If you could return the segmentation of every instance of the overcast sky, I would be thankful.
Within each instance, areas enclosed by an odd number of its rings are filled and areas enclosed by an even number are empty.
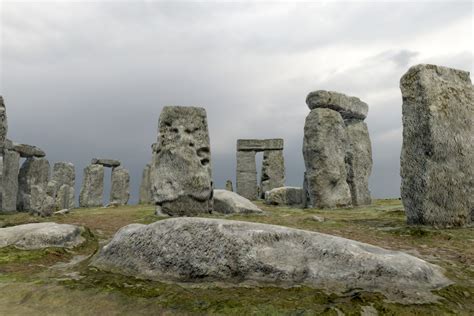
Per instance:
[[[315,3],[291,2],[189,2],[125,1],[118,3],[103,1],[77,1],[70,3],[35,1],[34,3],[2,0],[0,4],[1,18],[0,94],[5,98],[9,123],[9,138],[15,141],[37,145],[46,151],[50,162],[71,161],[76,165],[78,188],[82,179],[82,170],[94,156],[120,159],[132,175],[132,201],[136,201],[142,169],[151,158],[150,146],[156,139],[158,117],[164,105],[189,105],[205,107],[208,115],[211,143],[213,174],[216,187],[223,187],[226,179],[235,179],[235,147],[237,138],[285,138],[286,185],[301,186],[304,167],[302,148],[304,119],[309,112],[304,100],[310,91],[322,89],[333,90],[359,97],[369,104],[368,124],[372,141],[374,163],[370,186],[374,197],[399,197],[399,158],[401,146],[401,97],[398,80],[412,64],[431,63],[473,71],[473,6],[471,2],[323,2]]]

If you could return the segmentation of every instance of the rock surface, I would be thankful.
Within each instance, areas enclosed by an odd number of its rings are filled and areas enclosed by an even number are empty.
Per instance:
[[[42,216],[43,217],[47,216],[51,216],[55,208],[55,201],[52,196],[47,194],[48,193],[45,185],[34,185],[31,187],[30,200],[30,213],[34,215]]]
[[[148,204],[152,203],[151,192],[151,184],[150,173],[151,165],[147,164],[144,169],[142,173],[142,178],[139,191],[139,203],[142,204]]]
[[[129,171],[121,167],[117,167],[112,170],[112,181],[110,195],[110,203],[115,203],[118,205],[126,205],[130,197],[130,178]]]
[[[304,206],[304,193],[303,188],[299,187],[278,187],[280,188],[275,188],[269,191],[265,192],[265,203],[271,205]]]
[[[257,206],[247,199],[241,196],[236,193],[226,190],[220,190],[216,189],[214,192],[214,212],[224,214],[243,214],[258,213],[262,213],[262,210],[257,207]]]
[[[112,241],[101,249],[92,261],[92,265],[100,269],[148,279],[183,282],[223,282],[240,285],[259,284],[283,286],[303,285],[324,289],[331,292],[341,293],[355,289],[371,291],[380,291],[392,300],[423,302],[433,300],[431,290],[448,285],[450,281],[444,277],[440,268],[408,254],[388,250],[351,240],[329,235],[278,226],[227,220],[196,218],[177,218],[159,221],[149,225],[136,224],[128,225],[117,232]]]
[[[49,173],[50,165],[47,159],[43,158],[31,157],[26,159],[26,160],[22,165],[19,172],[19,186],[17,202],[17,209],[20,211],[31,211],[31,188],[35,185],[39,185],[43,187],[47,186],[49,179]]]
[[[53,174],[51,180],[48,184],[48,193],[54,200],[55,210],[68,209],[75,207],[75,169],[73,164],[69,162],[58,162],[54,164],[53,170]]]
[[[256,160],[254,151],[237,151],[237,161],[236,184],[236,193],[250,200],[256,200],[258,196],[257,195],[257,181]]]
[[[348,96],[344,94],[332,91],[317,90],[319,91],[310,92],[306,99],[306,103],[311,110],[318,108],[326,108],[334,110],[340,113],[344,119],[354,119],[363,120],[367,117],[368,109],[368,105],[356,97]]]
[[[4,228],[0,228],[0,248],[10,246],[21,249],[25,249],[29,250],[47,248],[51,247],[72,248],[82,244],[85,240],[81,235],[84,230],[82,227],[66,224],[59,224],[51,222],[46,222],[44,223],[34,223],[15,226]]]
[[[474,92],[468,72],[434,65],[418,65],[413,67],[401,78],[400,85],[403,98],[403,144],[401,156],[401,194],[409,224],[422,224],[446,227],[453,226],[464,226],[472,223],[474,215]]]
[[[285,182],[285,167],[284,163],[283,150],[265,150],[262,162],[262,166],[260,188],[260,198],[265,198],[265,193],[275,188],[284,186]]]
[[[231,180],[226,180],[226,182],[225,189],[232,192],[234,191],[233,186],[233,184]]]
[[[4,145],[5,142],[7,138],[8,126],[8,122],[7,118],[6,107],[4,103],[4,100],[2,96],[0,96],[0,149],[3,149]]]
[[[304,133],[303,154],[305,162],[307,187],[311,206],[318,208],[327,208],[342,207],[351,205],[351,195],[349,187],[347,183],[347,175],[345,163],[346,147],[346,133],[344,121],[339,113],[330,109],[322,108],[316,108],[309,113],[305,122]]]
[[[19,184],[18,180],[20,165],[20,156],[17,152],[10,150],[5,150],[3,156],[2,172],[0,182],[1,180],[1,210],[4,212],[13,212],[17,210],[17,201]]]
[[[75,208],[76,205],[75,200],[75,191],[74,187],[72,187],[66,184],[62,184],[64,185],[61,185],[56,193],[55,200],[55,210],[70,209]]]
[[[95,207],[103,205],[104,176],[104,166],[99,164],[91,164],[84,169],[83,184],[80,192],[79,201],[79,207]]]
[[[41,149],[35,146],[24,144],[13,143],[12,145],[14,150],[19,153],[22,158],[27,158],[36,157],[41,158],[46,156],[45,152]]]
[[[105,167],[113,168],[118,167],[121,165],[121,162],[117,160],[109,159],[94,158],[90,161],[92,165],[97,164],[101,165]]]
[[[283,150],[284,144],[283,139],[278,138],[274,139],[237,139],[237,151],[255,151],[276,150]]]
[[[153,199],[159,211],[172,216],[194,216],[199,214],[212,212],[213,207],[212,203],[213,185],[211,169],[211,153],[206,112],[204,108],[175,106],[167,106],[162,109],[159,121],[159,129],[157,145],[155,148],[152,181],[152,189]]]

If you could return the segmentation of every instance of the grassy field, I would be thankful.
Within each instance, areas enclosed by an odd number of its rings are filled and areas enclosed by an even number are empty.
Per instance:
[[[446,274],[455,284],[436,292],[440,297],[439,303],[420,305],[404,305],[388,302],[381,294],[357,291],[340,296],[305,287],[285,288],[243,288],[191,287],[155,282],[101,272],[88,267],[89,258],[120,228],[131,223],[150,223],[164,218],[154,216],[153,206],[131,206],[111,208],[78,209],[67,215],[59,215],[48,218],[33,217],[23,213],[12,215],[0,215],[0,227],[32,222],[49,221],[81,225],[89,228],[86,233],[87,243],[73,250],[49,249],[38,251],[23,251],[11,248],[0,249],[0,315],[225,315],[368,315],[474,315],[474,228],[456,229],[435,229],[427,227],[410,227],[406,225],[403,208],[399,200],[377,200],[369,207],[329,210],[309,209],[305,210],[257,204],[266,211],[264,215],[240,215],[225,217],[231,219],[274,224],[332,234],[380,246],[388,249],[404,251],[445,268]],[[322,222],[314,217],[325,218]]]

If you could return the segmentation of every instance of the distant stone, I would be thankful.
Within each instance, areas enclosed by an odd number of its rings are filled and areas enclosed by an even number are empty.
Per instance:
[[[91,164],[93,165],[96,164],[101,165],[105,167],[113,168],[118,167],[121,165],[121,162],[117,160],[109,159],[105,159],[95,158],[91,160]]]
[[[226,180],[226,184],[225,187],[227,191],[231,191],[232,192],[234,191],[233,186],[233,184],[231,180]]]
[[[130,176],[128,171],[122,167],[117,167],[112,170],[112,181],[110,195],[110,202],[115,203],[119,205],[126,205],[130,197]]]
[[[12,246],[16,248],[29,250],[47,248],[51,247],[70,248],[78,246],[86,240],[81,235],[84,230],[82,227],[66,224],[59,224],[51,222],[45,222],[43,223],[34,223],[15,226],[4,228],[0,228],[0,248],[5,247]]]
[[[34,215],[42,216],[43,217],[47,216],[51,216],[55,208],[55,202],[54,198],[47,194],[46,189],[44,185],[34,185],[31,187],[30,200],[30,213]]]
[[[236,193],[250,200],[255,200],[258,198],[257,187],[257,181],[256,160],[254,151],[237,151],[237,156]]]
[[[241,196],[236,193],[226,190],[220,190],[216,189],[214,192],[214,212],[224,214],[241,214],[262,213],[262,210],[257,207],[257,206],[247,199]]]
[[[274,139],[237,139],[237,151],[255,151],[276,150],[283,150],[284,144],[284,140],[279,138]]]
[[[0,149],[3,149],[7,136],[8,128],[8,123],[6,109],[4,102],[4,100],[2,96],[0,96]]]
[[[55,208],[56,210],[60,210],[65,208],[69,209],[73,209],[76,206],[75,201],[75,191],[74,187],[72,187],[66,184],[62,184],[59,188],[56,194],[55,199]]]
[[[45,152],[41,149],[35,146],[24,144],[13,143],[13,150],[14,150],[19,153],[22,158],[29,158],[34,157],[41,158],[46,156]]]
[[[259,198],[265,198],[265,193],[275,188],[284,186],[285,182],[285,168],[284,161],[283,150],[266,150],[263,157],[262,164],[262,168],[260,186],[260,191]]]
[[[19,174],[19,186],[17,204],[17,209],[20,211],[28,211],[32,210],[31,205],[31,190],[34,185],[38,185],[45,189],[48,184],[49,178],[49,171],[50,167],[49,163],[47,159],[43,158],[30,157],[25,160],[20,169]]]
[[[368,105],[356,97],[348,96],[344,94],[332,91],[317,90],[319,91],[310,92],[306,99],[306,103],[311,110],[318,108],[327,108],[339,112],[344,119],[354,119],[363,120],[367,117],[368,109]]]
[[[434,297],[430,291],[449,285],[450,281],[443,275],[439,267],[402,252],[388,250],[356,241],[319,233],[271,225],[228,220],[197,218],[175,218],[158,221],[149,225],[131,224],[119,230],[111,241],[101,249],[93,259],[91,265],[99,269],[141,278],[162,281],[203,283],[204,282],[217,282],[245,286],[251,285],[266,286],[309,286],[340,294],[355,289],[382,293],[389,299],[395,301],[420,303],[433,301]]]
[[[20,165],[20,156],[17,152],[10,150],[5,150],[3,155],[2,166],[2,172],[0,180],[1,188],[1,210],[8,213],[13,212],[17,210],[17,203],[19,184],[18,180]]]
[[[265,203],[270,205],[293,206],[304,206],[304,193],[302,187],[278,187],[280,188],[275,188],[269,191],[265,192]]]
[[[319,222],[324,222],[325,220],[325,218],[320,216],[314,215],[312,217],[311,215],[311,219],[314,221]]]
[[[139,196],[139,204],[150,204],[152,203],[151,192],[151,182],[150,173],[151,165],[147,164],[144,169],[142,173],[142,180],[140,185]]]
[[[103,205],[104,175],[104,166],[100,164],[91,164],[84,169],[83,184],[80,192],[79,201],[79,207],[97,207]]]
[[[73,164],[69,162],[58,162],[54,164],[52,178],[48,185],[47,194],[54,198],[55,204],[55,210],[67,209],[75,207],[75,169]]]

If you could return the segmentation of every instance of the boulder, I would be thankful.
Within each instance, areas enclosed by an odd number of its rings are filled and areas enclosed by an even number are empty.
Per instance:
[[[352,201],[349,186],[347,183],[347,175],[345,162],[346,148],[346,130],[344,122],[340,114],[333,110],[325,108],[316,108],[307,115],[304,131],[303,155],[305,160],[307,188],[310,199],[311,206],[318,208],[330,208],[350,206]]]
[[[260,187],[260,198],[265,198],[265,192],[269,191],[275,188],[284,186],[285,180],[285,167],[284,163],[283,150],[265,150],[262,162],[262,167]]]
[[[263,212],[257,206],[247,199],[241,196],[236,193],[226,190],[220,190],[216,189],[214,192],[214,212],[224,214],[240,214],[259,213]]]
[[[310,92],[306,99],[306,102],[311,111],[317,108],[327,108],[339,112],[344,119],[354,119],[363,120],[367,117],[368,109],[368,105],[356,97],[348,96],[344,94],[332,91],[317,90],[319,91]]]
[[[29,250],[53,247],[66,248],[72,248],[78,246],[86,240],[81,235],[85,229],[74,225],[64,224],[59,224],[51,222],[45,222],[43,223],[38,223],[26,224],[4,228],[0,228],[0,248],[5,247],[12,246],[16,248]]]
[[[151,184],[150,173],[151,165],[147,164],[144,169],[142,173],[142,180],[140,185],[139,194],[139,203],[142,204],[148,204],[152,203],[151,192]]]
[[[250,200],[256,200],[258,196],[257,193],[257,181],[256,160],[254,151],[237,151],[237,161],[236,184],[236,193]]]
[[[146,279],[177,282],[215,282],[239,285],[308,286],[336,293],[346,293],[352,290],[378,291],[386,295],[389,299],[404,301],[408,300],[419,303],[434,300],[430,291],[450,284],[449,280],[444,277],[439,267],[402,252],[392,251],[356,241],[319,233],[272,225],[217,219],[193,218],[173,218],[159,221],[148,225],[132,224],[120,229],[111,241],[101,249],[91,262],[92,266],[103,270]]]
[[[31,188],[35,185],[41,186],[45,188],[47,186],[49,179],[49,173],[50,165],[47,159],[43,158],[31,157],[25,160],[20,169],[19,174],[19,186],[17,202],[17,209],[20,211],[31,211]]]
[[[126,205],[130,197],[130,176],[128,171],[122,167],[117,167],[112,170],[112,181],[110,195],[110,203],[115,203],[118,205]]]
[[[275,188],[269,191],[265,192],[265,203],[271,205],[296,206],[304,206],[304,193],[302,187],[278,187],[280,188]]]
[[[401,157],[401,195],[409,224],[419,224],[446,227],[466,226],[472,224],[474,213],[474,91],[468,72],[434,65],[418,65],[410,68],[400,81],[400,86],[403,98],[403,143]]]
[[[79,207],[95,207],[103,205],[104,176],[104,166],[100,164],[91,164],[84,169],[83,184],[80,192],[79,201]]]
[[[92,165],[96,164],[101,165],[105,167],[114,168],[119,167],[121,164],[121,162],[117,160],[109,159],[94,158],[90,161]]]
[[[162,109],[159,121],[159,131],[157,145],[155,149],[155,155],[152,180],[152,192],[154,201],[160,211],[171,216],[194,216],[199,214],[212,212],[213,207],[212,202],[213,185],[211,169],[211,160],[210,143],[206,112],[204,108],[194,107],[167,106]]]
[[[225,189],[232,192],[234,191],[233,188],[233,184],[231,180],[226,180],[226,182]]]
[[[5,150],[3,155],[2,166],[2,172],[0,180],[1,184],[1,211],[6,212],[13,212],[17,210],[17,201],[19,184],[18,180],[20,165],[20,156],[17,152],[10,150]]]
[[[41,149],[35,146],[24,144],[13,143],[12,145],[14,150],[19,153],[22,158],[27,158],[36,157],[41,158],[46,156],[45,152]]]

